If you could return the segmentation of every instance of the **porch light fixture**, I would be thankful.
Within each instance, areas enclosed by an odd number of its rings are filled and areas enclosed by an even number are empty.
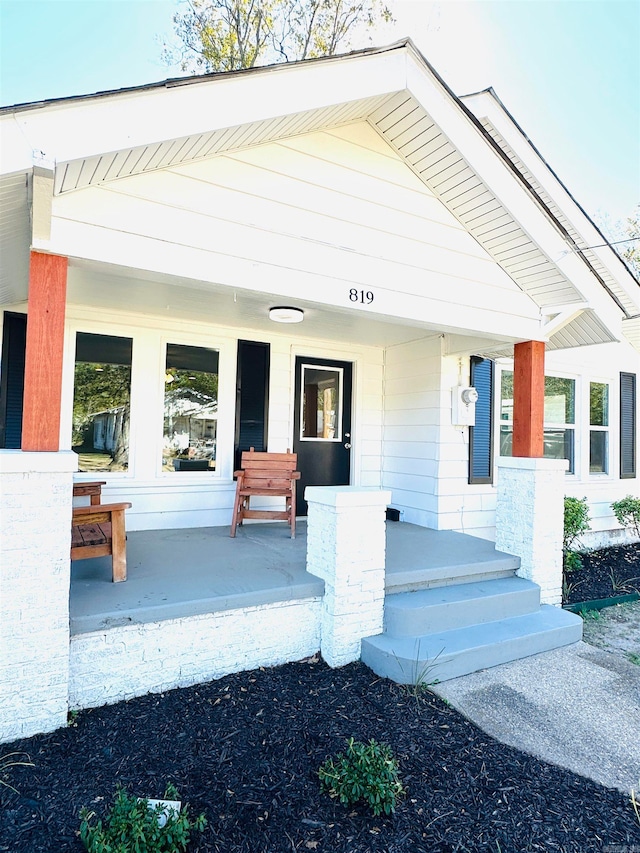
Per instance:
[[[280,323],[285,323],[289,324],[302,322],[304,318],[304,311],[298,308],[286,306],[278,306],[270,308],[269,315],[270,320]]]

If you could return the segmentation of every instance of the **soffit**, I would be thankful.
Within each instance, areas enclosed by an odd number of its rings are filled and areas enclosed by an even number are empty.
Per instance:
[[[616,280],[600,260],[595,252],[589,248],[587,243],[578,231],[545,189],[541,185],[528,168],[517,155],[487,118],[480,119],[483,126],[546,206],[567,231],[579,252],[586,258],[606,287],[614,296],[628,314],[633,314],[636,310],[636,305],[627,292]]]

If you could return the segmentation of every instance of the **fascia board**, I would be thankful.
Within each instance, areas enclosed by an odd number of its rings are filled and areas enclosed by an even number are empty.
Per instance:
[[[406,47],[379,54],[349,57],[331,62],[275,66],[236,77],[229,75],[199,82],[195,85],[178,85],[134,92],[110,94],[88,100],[53,104],[36,110],[18,111],[11,115],[30,147],[43,151],[47,158],[65,162],[153,143],[325,107],[405,89]]]
[[[619,329],[620,311],[580,259],[572,254],[566,255],[567,243],[562,233],[496,150],[488,143],[481,130],[433,75],[428,73],[425,64],[408,63],[407,87],[444,133],[463,155],[468,164],[492,191],[518,224],[572,283],[580,294],[581,300],[589,303],[607,325],[613,323],[612,330]],[[605,298],[611,305],[605,304]]]
[[[587,246],[600,246],[591,250],[625,291],[640,311],[640,286],[633,278],[613,249],[601,245],[605,239],[603,236],[531,143],[496,99],[490,92],[481,92],[465,98],[462,100],[477,118],[487,118],[500,135],[524,164],[583,238]]]

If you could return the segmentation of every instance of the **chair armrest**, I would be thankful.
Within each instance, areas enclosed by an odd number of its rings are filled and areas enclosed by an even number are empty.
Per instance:
[[[128,502],[122,502],[124,503],[110,504],[98,504],[89,506],[75,507],[72,510],[74,523],[77,519],[81,523],[84,517],[94,515],[98,513],[106,513],[122,511],[131,508],[132,504]]]

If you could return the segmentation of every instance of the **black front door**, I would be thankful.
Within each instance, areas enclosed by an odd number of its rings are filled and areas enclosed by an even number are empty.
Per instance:
[[[307,515],[307,504],[303,497],[305,487],[309,485],[348,485],[350,481],[350,461],[352,440],[351,425],[352,363],[314,358],[297,357],[295,373],[295,405],[293,450],[298,454],[298,469],[302,474],[297,486],[297,515],[303,516]]]

